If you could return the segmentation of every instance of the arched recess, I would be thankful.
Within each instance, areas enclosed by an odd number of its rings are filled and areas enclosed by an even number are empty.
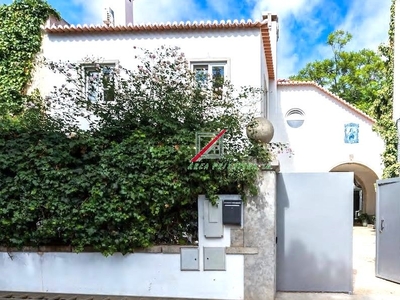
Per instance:
[[[376,193],[375,184],[378,177],[374,171],[370,168],[360,163],[350,162],[340,164],[330,170],[330,172],[353,172],[355,180],[355,187],[359,186],[362,191],[362,211],[370,215],[375,215],[376,211]]]

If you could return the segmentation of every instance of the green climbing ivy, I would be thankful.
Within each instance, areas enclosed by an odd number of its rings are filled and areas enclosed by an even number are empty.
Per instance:
[[[377,121],[373,129],[381,136],[385,143],[385,149],[382,155],[382,159],[384,167],[383,178],[395,177],[399,176],[399,164],[397,161],[397,146],[398,140],[396,126],[395,122],[393,120],[393,103],[394,73],[394,45],[395,23],[395,0],[392,1],[390,12],[389,40],[388,44],[380,46],[380,51],[385,58],[387,77],[386,75],[387,80],[373,104],[373,116]]]
[[[52,15],[58,18],[59,14],[45,1],[39,0],[15,0],[9,5],[1,5],[0,8],[0,105],[0,114],[3,118],[6,116],[15,116],[21,113],[24,109],[24,104],[27,100],[26,89],[32,77],[32,72],[35,66],[35,58],[41,48],[42,38],[42,34],[40,26]]]
[[[120,66],[110,69],[93,60],[97,73],[85,76],[79,63],[45,61],[46,66],[60,76],[65,76],[65,83],[55,87],[41,107],[28,101],[26,110],[17,123],[5,124],[0,132],[0,245],[8,247],[51,245],[72,245],[77,252],[89,246],[107,255],[117,252],[128,253],[133,249],[158,244],[177,244],[194,243],[197,239],[197,196],[205,193],[211,201],[215,201],[218,194],[241,194],[243,199],[257,193],[257,174],[260,167],[265,167],[270,162],[274,146],[281,150],[278,144],[265,148],[256,141],[251,141],[243,135],[243,128],[255,120],[251,108],[259,101],[262,91],[250,87],[236,88],[229,82],[207,77],[201,78],[190,70],[187,59],[178,49],[162,47],[153,51],[137,50],[139,66],[133,70]],[[195,166],[189,162],[196,153],[195,140],[196,133],[217,131],[223,128],[228,129],[223,138],[224,156],[217,162],[205,159]],[[79,121],[85,122],[88,126],[84,131]],[[82,88],[87,82],[91,84],[86,91]],[[112,101],[108,100],[108,92],[113,95]]]

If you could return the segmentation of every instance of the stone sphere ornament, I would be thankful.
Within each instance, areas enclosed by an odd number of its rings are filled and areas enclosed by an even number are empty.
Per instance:
[[[260,142],[266,144],[268,144],[272,139],[274,135],[274,128],[271,122],[265,118],[263,117],[257,117],[248,125],[246,129],[246,133],[249,139]]]

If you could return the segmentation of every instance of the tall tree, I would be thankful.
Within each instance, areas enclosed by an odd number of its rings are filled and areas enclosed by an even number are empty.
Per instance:
[[[399,177],[399,173],[400,165],[397,158],[398,156],[398,133],[395,122],[393,120],[393,109],[394,69],[394,60],[395,24],[395,10],[396,0],[392,0],[390,11],[390,18],[388,36],[388,43],[381,45],[379,49],[385,59],[385,65],[386,77],[387,79],[374,102],[371,110],[373,111],[373,117],[377,120],[374,128],[382,138],[385,144],[385,149],[382,155],[382,162],[384,167],[383,178]]]
[[[370,109],[373,101],[377,98],[378,93],[386,79],[386,75],[384,62],[379,54],[369,49],[364,49],[357,51],[345,51],[345,46],[353,39],[351,34],[342,30],[337,30],[330,34],[327,40],[327,44],[331,46],[333,57],[309,63],[295,75],[290,77],[291,80],[306,81],[313,81],[354,105],[365,112],[370,114]]]

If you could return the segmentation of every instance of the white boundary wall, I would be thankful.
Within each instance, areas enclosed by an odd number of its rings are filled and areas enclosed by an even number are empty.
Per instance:
[[[12,260],[8,254],[3,252],[0,256],[0,290],[5,291],[42,292],[117,295],[175,297],[216,299],[243,299],[243,255],[226,255],[227,271],[180,271],[180,254],[167,254],[137,253],[124,256],[117,254],[110,257],[105,257],[99,253],[45,253],[41,255],[37,253],[11,253]]]
[[[226,255],[226,271],[203,271],[202,247],[200,250],[200,271],[180,271],[180,254],[150,253],[135,253],[126,255],[116,254],[107,258],[99,253],[87,253],[47,252],[43,253],[29,252],[0,252],[0,291],[66,293],[138,296],[144,297],[148,296],[182,298],[229,299],[244,299],[244,256],[239,254],[233,255]],[[225,226],[223,238],[209,240],[204,238],[202,232],[204,216],[204,197],[199,197],[199,231],[200,246],[225,247],[230,247],[230,229]]]

